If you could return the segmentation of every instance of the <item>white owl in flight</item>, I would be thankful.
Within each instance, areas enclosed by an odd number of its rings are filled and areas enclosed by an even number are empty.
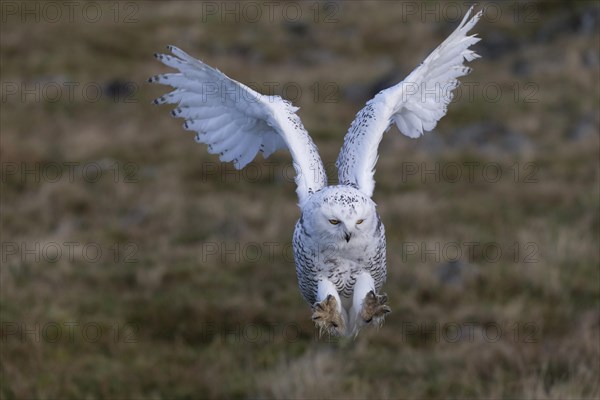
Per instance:
[[[345,137],[337,162],[339,183],[328,187],[325,170],[317,149],[295,112],[297,108],[278,96],[262,95],[174,47],[168,46],[173,55],[155,54],[162,63],[180,72],[153,76],[149,81],[172,86],[175,90],[155,100],[155,104],[178,104],[171,115],[185,119],[184,129],[196,132],[196,141],[208,145],[209,154],[219,154],[221,161],[232,162],[238,170],[251,162],[260,151],[265,159],[278,149],[287,148],[292,155],[301,215],[295,227],[293,245],[296,268],[301,293],[312,308],[312,319],[320,330],[339,336],[355,335],[366,325],[380,326],[390,309],[386,304],[387,296],[380,291],[386,279],[386,247],[384,227],[371,198],[374,188],[374,174],[379,144],[384,134],[394,123],[401,133],[414,139],[433,129],[446,112],[454,89],[459,85],[457,78],[465,75],[471,70],[462,64],[479,56],[468,48],[481,39],[466,35],[481,17],[481,11],[470,19],[472,7],[453,33],[438,47],[402,82],[378,93],[357,115]]]

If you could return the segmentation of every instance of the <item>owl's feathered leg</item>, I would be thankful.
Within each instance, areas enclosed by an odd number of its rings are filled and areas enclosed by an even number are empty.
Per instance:
[[[345,334],[347,324],[345,312],[342,307],[341,301],[335,285],[325,278],[318,281],[317,299],[312,308],[313,311],[312,318],[319,330],[320,334],[324,331],[335,336],[340,336]]]
[[[384,320],[385,315],[391,311],[390,307],[385,304],[387,301],[387,295],[384,293],[380,295],[376,294],[374,281],[369,273],[363,271],[358,276],[354,287],[353,300],[353,304],[350,313],[351,325],[353,333],[357,335],[361,328],[368,324],[372,324],[377,327],[380,327]]]

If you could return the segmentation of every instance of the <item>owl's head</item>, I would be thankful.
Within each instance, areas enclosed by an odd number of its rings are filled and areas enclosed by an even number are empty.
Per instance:
[[[378,223],[378,217],[375,203],[367,196],[358,190],[348,186],[329,186],[316,193],[311,199],[310,207],[302,216],[307,220],[306,228],[309,234],[315,235],[321,240],[331,243],[350,243],[365,237],[371,237]]]

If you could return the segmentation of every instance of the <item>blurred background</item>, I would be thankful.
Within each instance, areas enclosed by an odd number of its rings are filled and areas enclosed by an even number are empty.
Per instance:
[[[0,396],[5,399],[46,398],[453,398],[598,398],[600,366],[599,175],[600,11],[598,2],[481,2],[487,12],[474,30],[483,40],[474,47],[482,58],[471,63],[474,71],[462,80],[446,117],[426,136],[414,141],[391,129],[381,143],[374,198],[387,231],[388,279],[385,288],[392,311],[381,330],[365,330],[353,341],[318,336],[297,286],[290,241],[298,212],[289,154],[281,150],[266,161],[259,157],[242,172],[210,155],[169,115],[170,107],[150,104],[169,89],[145,83],[150,75],[169,71],[152,57],[170,43],[262,92],[281,95],[300,107],[299,115],[318,146],[333,184],[337,179],[333,163],[354,115],[372,95],[402,79],[457,26],[468,7],[462,2],[209,2],[60,2],[2,1],[0,37],[1,105],[1,373]]]

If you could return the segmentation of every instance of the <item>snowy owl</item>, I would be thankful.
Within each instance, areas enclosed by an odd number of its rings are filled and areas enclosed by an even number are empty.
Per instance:
[[[454,90],[458,85],[457,78],[465,75],[471,70],[463,64],[479,56],[469,48],[480,39],[466,35],[481,17],[481,11],[471,18],[472,7],[452,34],[438,47],[402,82],[378,93],[357,115],[345,137],[337,162],[339,184],[328,186],[325,170],[316,147],[296,114],[297,108],[278,96],[262,95],[172,46],[167,47],[173,55],[155,54],[158,60],[180,72],[153,76],[149,81],[172,86],[175,90],[155,100],[155,104],[177,104],[171,115],[185,119],[183,127],[196,133],[195,141],[208,145],[208,153],[219,155],[221,161],[232,162],[240,170],[254,159],[258,151],[266,158],[278,149],[287,148],[291,154],[296,174],[295,180],[301,213],[293,234],[293,248],[299,287],[304,298],[312,308],[312,318],[319,330],[341,336],[355,335],[366,325],[380,326],[390,309],[386,304],[388,298],[381,290],[386,278],[386,251],[385,230],[372,199],[375,167],[378,156],[378,147],[384,133],[395,124],[401,133],[414,139],[433,129],[446,112]]]

